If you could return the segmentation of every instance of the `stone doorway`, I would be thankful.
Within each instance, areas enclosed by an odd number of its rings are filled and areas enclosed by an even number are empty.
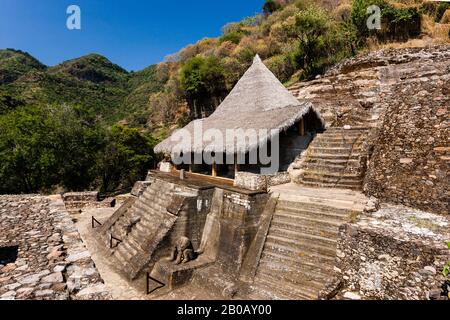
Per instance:
[[[19,247],[17,246],[8,246],[6,247],[0,247],[0,265],[6,265],[12,263],[14,263],[17,259],[18,255],[18,251]]]

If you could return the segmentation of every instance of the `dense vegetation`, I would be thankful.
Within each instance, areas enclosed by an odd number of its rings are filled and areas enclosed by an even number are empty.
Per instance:
[[[12,49],[0,50],[0,193],[41,192],[53,192],[57,190],[74,190],[97,189],[107,192],[129,187],[158,161],[152,150],[156,142],[167,135],[171,130],[192,120],[212,113],[250,65],[254,56],[258,54],[279,79],[287,85],[300,80],[311,79],[325,71],[327,67],[366,48],[368,43],[404,40],[417,36],[424,16],[436,22],[450,23],[449,4],[429,3],[407,5],[385,0],[353,0],[351,4],[343,0],[338,7],[328,8],[319,1],[305,0],[267,0],[262,9],[262,13],[223,27],[223,36],[216,38],[206,38],[183,49],[178,53],[167,57],[166,61],[137,72],[128,72],[100,55],[92,54],[51,67],[45,66],[27,53]],[[376,3],[381,9],[383,30],[368,30],[365,24],[369,16],[365,8]]]
[[[0,193],[19,193],[24,192],[31,193],[39,191],[47,192],[54,191],[54,186],[59,186],[66,190],[80,190],[99,187],[103,192],[111,192],[117,189],[129,187],[144,174],[153,165],[154,157],[153,151],[154,141],[137,130],[118,125],[106,127],[96,120],[95,114],[89,114],[77,107],[70,107],[66,105],[56,105],[52,106],[27,106],[19,108],[0,116]]]

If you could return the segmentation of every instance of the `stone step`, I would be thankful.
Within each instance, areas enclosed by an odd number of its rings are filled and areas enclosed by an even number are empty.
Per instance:
[[[309,270],[315,270],[315,272],[323,275],[330,271],[334,266],[336,259],[326,256],[317,255],[315,256],[311,254],[295,255],[282,254],[276,251],[270,250],[265,250],[261,257],[261,261],[275,262],[284,265],[294,267],[299,270],[305,270],[305,268]]]
[[[340,154],[346,155],[350,155],[352,152],[352,146],[340,147],[325,147],[313,145],[309,148],[308,153],[309,155],[318,154],[337,154],[342,155]],[[358,148],[354,148],[353,151],[357,151],[361,149]]]
[[[355,134],[350,134],[335,132],[331,133],[327,133],[320,135],[319,134],[317,140],[322,141],[337,142],[341,141],[349,143],[354,143],[361,138],[362,134],[359,133]],[[316,141],[315,139],[313,143]]]
[[[305,185],[314,185],[322,187],[337,188],[344,188],[344,185],[346,188],[350,188],[353,190],[361,190],[362,188],[362,181],[357,181],[347,180],[341,179],[341,180],[329,178],[314,178],[302,177],[300,181]]]
[[[342,185],[348,186],[352,186],[356,188],[362,188],[362,179],[357,180],[357,179],[351,180],[353,179],[343,179],[335,178],[324,176],[313,176],[303,175],[301,178],[302,183],[308,182],[321,184],[330,184],[336,186],[334,187],[338,187]]]
[[[301,184],[308,187],[325,188],[336,188],[353,190],[358,191],[362,190],[362,186],[358,185],[351,184],[347,184],[342,182],[336,183],[325,182],[307,181],[301,181]]]
[[[136,204],[136,208],[137,214],[141,217],[143,217],[147,215],[152,213],[154,210],[154,209],[153,205],[149,202],[140,201]]]
[[[316,289],[311,287],[300,287],[292,284],[286,281],[280,281],[279,278],[273,277],[273,275],[269,275],[263,274],[265,276],[257,277],[253,286],[251,286],[255,288],[255,291],[259,291],[259,295],[267,298],[264,299],[279,300],[310,300],[317,299]]]
[[[266,244],[268,244],[275,250],[279,251],[280,253],[284,253],[289,250],[290,253],[299,254],[303,254],[307,252],[315,253],[321,255],[325,256],[334,257],[336,250],[336,244],[332,245],[328,242],[314,242],[308,239],[305,239],[301,241],[297,240],[294,240],[283,237],[268,234]]]
[[[308,162],[304,164],[304,169],[308,171],[322,172],[341,173],[347,172],[351,172],[351,170],[360,170],[356,167],[352,167],[348,165],[348,161],[338,165],[330,164]]]
[[[141,218],[141,222],[144,226],[148,226],[152,225],[156,222],[158,222],[166,217],[168,213],[167,212],[165,208],[164,211],[165,212],[159,211],[154,211],[150,214],[145,215]]]
[[[133,256],[134,256],[139,252],[143,250],[139,247],[141,246],[136,247],[128,241],[130,239],[126,239],[124,242],[120,243],[118,247],[118,251],[125,251],[128,255]]]
[[[122,242],[116,249],[114,252],[114,256],[122,263],[122,266],[126,265],[131,258],[133,257],[132,253],[126,250],[121,248],[122,246]]]
[[[137,233],[145,234],[149,234],[150,232],[154,232],[157,228],[158,227],[154,224],[146,223],[145,226],[143,222],[137,225],[136,226],[136,227],[130,235],[133,235]]]
[[[352,167],[359,167],[360,165],[359,161],[355,159],[348,159],[350,160],[344,159],[330,159],[324,158],[326,159],[316,158],[307,158],[304,163],[305,165],[312,164],[329,165],[344,166],[344,167],[348,165]]]
[[[346,213],[345,215],[333,215],[327,212],[314,212],[307,210],[303,210],[295,211],[287,210],[285,211],[277,209],[277,210],[273,218],[272,223],[283,224],[292,228],[300,228],[313,226],[317,226],[326,230],[332,230],[337,229],[344,223],[348,221],[350,214]]]
[[[329,224],[323,224],[323,225],[319,222],[314,222],[310,220],[304,219],[299,221],[303,223],[301,225],[297,224],[292,224],[287,221],[282,217],[275,217],[272,221],[271,226],[275,230],[279,230],[295,232],[301,232],[317,236],[329,238],[337,238],[338,234],[338,227],[334,226],[330,226]]]
[[[355,208],[360,208],[354,201],[346,199],[331,199],[328,201],[320,198],[316,198],[309,196],[299,196],[291,198],[293,199],[291,200],[280,199],[277,205],[276,212],[283,211],[284,213],[297,214],[309,217],[335,218],[339,218],[341,219],[348,216]],[[301,201],[296,202],[296,198]]]
[[[322,138],[317,138],[313,143],[311,146],[318,147],[327,147],[331,148],[335,147],[339,148],[340,147],[346,148],[350,147],[351,149],[352,145],[354,145],[356,141],[336,140],[330,140]]]
[[[139,206],[138,204],[138,209],[140,212],[141,219],[143,219],[148,216],[152,216],[150,215],[165,213],[166,211],[167,203],[163,206],[157,203],[147,202],[140,202]]]
[[[270,261],[260,261],[260,272],[256,275],[265,277],[267,274],[271,274],[275,278],[288,282],[294,286],[303,288],[314,287],[320,290],[326,283],[329,278],[327,272],[316,267],[308,268],[304,265],[290,266],[283,263]],[[328,272],[333,273],[333,267],[328,265]]]
[[[284,229],[273,226],[271,226],[270,231],[268,236],[274,239],[278,239],[294,243],[300,242],[320,244],[320,245],[327,246],[336,247],[336,237],[325,237],[308,233],[301,230],[297,230],[293,231],[293,230]]]
[[[326,178],[330,180],[332,179],[346,181],[355,181],[360,182],[363,178],[361,174],[348,172],[340,172],[322,171],[306,170],[303,174],[302,178],[307,178],[307,180],[318,178],[318,179],[322,178]]]
[[[283,259],[289,259],[295,261],[299,261],[300,263],[311,264],[331,265],[334,264],[335,258],[335,250],[331,251],[334,253],[330,256],[330,251],[325,251],[325,254],[318,252],[317,247],[307,248],[309,247],[299,245],[298,247],[294,247],[290,245],[286,245],[269,241],[266,241],[263,252],[263,255],[271,255],[275,257],[283,257]]]
[[[314,140],[313,139],[313,143],[316,141],[327,141],[334,142],[332,141],[338,142],[343,141],[354,142],[359,139],[360,135],[350,135],[335,133],[325,133],[321,134],[318,134]]]
[[[123,257],[120,253],[116,251],[111,258],[112,259],[114,259],[117,263],[118,264],[117,267],[119,268],[123,268],[123,266],[125,266],[128,260],[126,259],[128,258]]]
[[[331,127],[326,130],[326,132],[347,132],[351,133],[354,132],[365,133],[369,130],[367,127],[363,126],[351,126],[351,128],[350,129],[346,129],[343,127]],[[367,119],[366,117],[365,119]]]
[[[134,249],[135,250],[139,252],[145,250],[141,247],[142,241],[142,237],[141,239],[137,239],[131,235],[127,237],[126,241],[127,245]]]
[[[171,197],[172,193],[168,193],[170,194],[162,194],[150,196],[148,194],[144,194],[142,198],[143,202],[155,204],[162,205],[166,204]]]
[[[320,160],[324,159],[331,160],[343,160],[347,161],[351,159],[357,159],[358,157],[354,155],[346,154],[338,154],[324,153],[312,152],[308,150],[307,153],[307,158],[312,159],[316,159]]]

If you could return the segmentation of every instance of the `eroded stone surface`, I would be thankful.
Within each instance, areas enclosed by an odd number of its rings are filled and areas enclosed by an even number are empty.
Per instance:
[[[32,195],[30,196],[0,196],[0,247],[18,246],[18,253],[17,260],[2,267],[0,275],[0,299],[27,299],[50,300],[81,299],[106,299],[110,298],[101,278],[68,213],[60,196],[45,197]],[[95,290],[84,290],[95,286]]]
[[[429,298],[432,291],[440,288],[445,280],[441,272],[444,266],[450,259],[450,251],[445,244],[450,238],[450,220],[446,217],[401,206],[383,204],[379,210],[373,213],[363,215],[361,219],[354,223],[347,224],[341,228],[338,246],[337,267],[335,271],[344,284],[339,296],[350,300],[355,293],[363,299],[403,299],[412,300]]]

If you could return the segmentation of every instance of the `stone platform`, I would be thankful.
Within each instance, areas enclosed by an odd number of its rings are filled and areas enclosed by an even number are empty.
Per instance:
[[[0,254],[7,252],[6,258],[0,257],[0,299],[12,300],[16,299],[55,300],[83,300],[110,299],[111,297],[92,259],[66,209],[60,196],[48,196],[22,195],[20,196],[0,196]]]
[[[341,282],[342,288],[337,297],[345,299],[422,300],[431,298],[435,299],[439,298],[440,288],[445,281],[442,271],[444,266],[450,259],[450,250],[445,242],[450,240],[450,218],[405,207],[384,204],[377,212],[363,215],[360,220],[345,225],[341,228],[337,254],[336,266],[337,280]]]

